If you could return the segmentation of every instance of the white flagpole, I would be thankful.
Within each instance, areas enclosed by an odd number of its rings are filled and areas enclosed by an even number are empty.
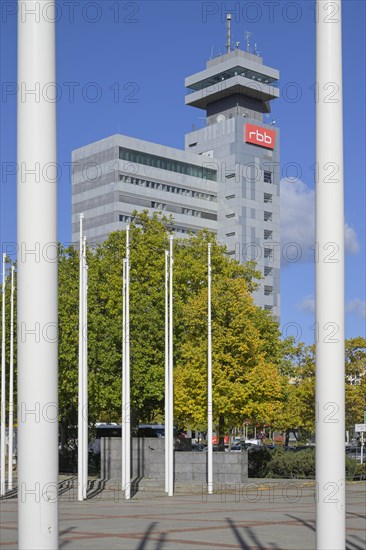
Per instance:
[[[88,286],[88,267],[86,259],[86,237],[84,234],[83,239],[83,374],[82,372],[83,380],[83,499],[87,499],[88,475],[88,398],[88,364],[87,360],[88,356],[87,354],[88,350],[88,322],[87,318],[88,312],[87,304]]]
[[[207,469],[208,495],[213,493],[213,456],[212,433],[212,417],[213,413],[212,392],[212,335],[211,312],[211,243],[208,243],[208,373],[207,404],[208,425],[207,429],[208,451],[207,460],[208,458]]]
[[[128,224],[126,227],[126,446],[125,450],[126,454],[126,463],[125,467],[126,471],[126,476],[125,499],[130,500],[130,493],[131,489],[130,484],[131,477],[130,473],[131,451],[130,447],[131,443],[130,418],[130,342],[130,268],[130,257],[129,234],[130,228]]]
[[[78,500],[81,501],[84,499],[84,490],[83,486],[84,482],[84,462],[83,458],[84,454],[83,450],[84,446],[84,424],[83,420],[84,410],[84,390],[83,386],[84,380],[83,376],[84,364],[84,337],[83,333],[84,317],[84,260],[84,255],[83,250],[84,246],[83,233],[83,214],[80,214],[79,225],[79,309],[79,348],[78,371]]]
[[[5,443],[6,407],[6,361],[5,356],[6,352],[5,339],[5,329],[6,331],[5,323],[6,319],[5,314],[6,290],[6,255],[4,252],[2,259],[2,350],[1,373],[1,450],[1,454],[0,465],[1,469],[0,486],[0,495],[5,495],[6,490],[5,483],[5,462],[6,452]]]
[[[13,399],[14,377],[14,271],[15,269],[13,265],[11,268],[11,300],[10,323],[10,361],[9,384],[9,433],[8,456],[8,489],[12,491],[13,485]]]
[[[33,93],[24,95],[19,93],[17,103],[17,165],[19,167],[17,181],[17,314],[18,336],[17,340],[18,406],[18,549],[54,550],[58,548],[58,318],[57,171],[56,128],[56,102],[50,100],[41,92],[36,99]],[[34,16],[40,6],[37,0],[18,0],[18,89],[39,90],[56,83],[55,27],[56,13],[54,0],[49,0],[47,4],[47,15]]]
[[[316,47],[316,82],[319,94],[316,100],[316,161],[319,172],[316,185],[316,244],[318,251],[316,262],[316,326],[318,330],[316,346],[316,405],[317,409],[316,428],[316,477],[317,491],[316,514],[316,546],[318,550],[335,549],[344,549],[345,545],[345,393],[344,276],[344,201],[343,178],[342,60],[341,0],[328,1],[317,0]],[[335,93],[329,99],[329,85]],[[328,456],[331,447],[332,459]]]
[[[126,479],[126,473],[125,469],[126,461],[126,424],[125,420],[126,406],[126,259],[123,259],[123,279],[122,302],[122,435],[122,455],[121,462],[122,484],[122,490],[125,491]]]
[[[165,250],[165,492],[168,492],[169,488],[169,439],[168,435],[169,431],[169,296],[168,292],[169,278],[169,251]]]
[[[169,234],[169,312],[169,392],[168,390],[169,398],[169,424],[168,428],[169,448],[169,465],[168,496],[173,496],[174,486],[174,406],[174,394],[173,371],[173,236]]]

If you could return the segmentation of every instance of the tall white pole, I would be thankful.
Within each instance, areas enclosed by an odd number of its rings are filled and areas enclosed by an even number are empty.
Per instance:
[[[84,380],[83,376],[84,366],[84,337],[83,333],[84,317],[84,258],[83,221],[84,215],[80,213],[79,226],[79,329],[78,384],[78,500],[81,501],[84,499],[84,490],[83,486],[84,482],[84,424],[83,420],[84,410],[84,390],[83,386]]]
[[[58,257],[57,234],[56,102],[50,101],[46,94],[36,91],[49,89],[51,83],[56,83],[55,60],[55,24],[56,16],[54,0],[48,0],[47,15],[42,14],[38,0],[18,0],[18,90],[27,89],[26,95],[18,92],[17,131],[17,226],[18,246],[17,269],[17,309],[18,333],[17,344],[18,386],[18,548],[30,550],[58,549],[58,317]],[[38,9],[40,17],[33,15]]]
[[[2,259],[2,349],[1,372],[1,416],[0,425],[1,433],[0,440],[1,448],[0,469],[1,467],[0,478],[0,495],[5,495],[6,490],[5,479],[5,469],[6,447],[5,429],[6,425],[6,358],[5,333],[6,329],[5,324],[6,319],[5,316],[6,290],[6,254],[3,254]]]
[[[125,499],[129,501],[131,489],[130,484],[131,477],[130,473],[131,455],[131,447],[130,449],[131,442],[130,419],[130,287],[130,257],[129,234],[130,227],[127,224],[126,229],[126,421],[125,419],[126,427],[126,449],[125,447],[126,459],[125,463],[126,475]]]
[[[168,483],[168,496],[173,496],[174,486],[174,408],[174,395],[173,372],[173,260],[173,236],[169,234],[169,386],[168,390],[169,398],[169,424],[168,428],[169,448],[169,463],[168,470],[169,474]]]
[[[212,420],[213,414],[212,391],[212,332],[211,309],[211,243],[208,243],[208,370],[207,375],[208,379],[207,394],[207,441],[208,445],[207,464],[207,472],[208,494],[212,494],[213,490],[213,456],[212,433]]]
[[[316,76],[318,96],[316,100],[316,157],[319,174],[316,186],[316,244],[318,251],[316,262],[316,326],[318,330],[316,349],[316,401],[317,413],[316,436],[316,472],[317,494],[316,517],[316,544],[318,550],[339,550],[345,547],[345,373],[344,308],[344,205],[343,172],[342,65],[341,1],[317,0],[316,47]],[[331,447],[332,459],[328,456]]]
[[[88,311],[87,305],[88,283],[88,267],[86,259],[86,236],[83,236],[83,370],[82,374],[83,380],[82,387],[83,385],[83,432],[82,430],[83,438],[83,499],[87,499],[88,475],[88,399],[88,354],[87,356],[88,348],[88,323],[87,319]]]
[[[125,469],[126,461],[126,419],[125,415],[126,409],[126,259],[123,259],[123,280],[122,303],[122,435],[122,455],[121,462],[122,484],[122,490],[125,491],[126,479],[126,473]]]
[[[13,423],[13,400],[14,378],[14,271],[15,269],[13,265],[11,268],[11,301],[10,308],[11,306],[10,317],[10,360],[9,383],[9,433],[8,456],[8,489],[12,491],[13,485]]]
[[[165,250],[165,492],[168,492],[169,488],[169,440],[168,436],[169,430],[169,286],[169,251]]]

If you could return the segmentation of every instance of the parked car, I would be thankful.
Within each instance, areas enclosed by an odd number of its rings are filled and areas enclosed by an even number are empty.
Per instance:
[[[234,453],[242,452],[242,446],[238,444],[235,444],[231,446],[230,452],[236,452]]]
[[[192,452],[202,452],[206,450],[205,446],[201,444],[192,444]]]
[[[246,439],[245,442],[246,443],[254,445],[260,446],[264,445],[263,444],[261,439],[250,438],[252,439]]]
[[[361,462],[361,447],[359,446],[354,446],[346,448],[346,455],[350,458],[357,460],[359,462]],[[363,458],[365,462],[365,448],[364,450],[364,456]]]

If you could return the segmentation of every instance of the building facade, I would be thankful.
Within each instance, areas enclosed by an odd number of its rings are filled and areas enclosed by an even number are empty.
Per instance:
[[[255,260],[264,277],[254,298],[257,305],[269,310],[278,318],[280,313],[280,273],[279,130],[272,124],[263,122],[270,112],[270,101],[279,97],[278,83],[279,71],[265,65],[259,56],[236,49],[207,62],[206,69],[187,78],[185,83],[187,88],[186,104],[204,110],[206,114],[206,126],[185,135],[185,151],[121,135],[115,135],[73,151],[72,217],[72,240],[78,241],[79,214],[83,212],[85,232],[89,242],[101,242],[113,231],[124,228],[131,221],[133,210],[159,211],[174,217],[172,229],[180,236],[206,228],[215,233],[219,241],[226,244],[229,255],[241,262]]]

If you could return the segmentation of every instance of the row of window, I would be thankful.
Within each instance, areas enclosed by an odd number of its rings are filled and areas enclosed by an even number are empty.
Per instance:
[[[119,150],[119,159],[131,162],[132,163],[140,164],[157,168],[183,174],[190,176],[197,177],[203,180],[217,181],[217,170],[203,166],[197,166],[184,162],[143,152],[120,147]]]
[[[161,183],[154,181],[146,180],[125,175],[120,174],[119,179],[121,181],[143,187],[177,194],[194,198],[211,201],[213,202],[217,202],[217,199],[215,195],[210,194],[196,191],[176,186]]]
[[[176,207],[155,201],[151,201],[151,208],[160,210],[161,211],[174,211],[174,212],[195,217],[202,218],[206,219],[217,220],[217,215],[189,208],[183,207]]]
[[[192,233],[195,234],[198,232],[194,230],[190,230],[176,226],[172,226],[171,228],[170,226],[170,230],[174,232],[178,232],[184,234]],[[120,214],[119,217],[119,221],[121,222],[128,223],[132,223],[132,222],[134,218],[131,216]]]
[[[264,240],[269,241],[273,240],[273,232],[269,230],[264,230]],[[232,237],[236,235],[236,232],[228,232],[230,233],[226,233],[227,238],[228,237]]]
[[[193,230],[190,229],[190,230],[175,226],[174,226],[170,228],[173,232],[187,234],[191,233],[196,235],[197,231]]]
[[[272,172],[267,170],[263,170],[263,179],[264,183],[273,183],[273,177]],[[225,178],[227,179],[231,179],[235,177],[236,175],[235,171],[230,173],[226,174]],[[256,180],[257,182],[257,177]]]

